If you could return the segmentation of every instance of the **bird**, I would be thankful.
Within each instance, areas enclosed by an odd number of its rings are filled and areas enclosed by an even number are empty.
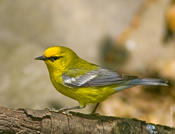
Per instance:
[[[93,111],[94,113],[100,102],[104,101],[106,99],[111,95],[122,90],[130,88],[139,85],[168,86],[167,81],[161,79],[151,78],[141,78],[134,76],[121,75],[114,71],[107,69],[95,64],[89,62],[81,58],[71,49],[64,46],[51,46],[44,51],[43,55],[35,58],[35,60],[40,60],[44,61],[47,67],[49,73],[50,79],[53,85],[56,89],[58,91],[64,95],[78,101],[79,105],[67,108],[62,108],[57,111],[61,112],[69,110],[80,109],[85,108],[89,104],[97,104]]]

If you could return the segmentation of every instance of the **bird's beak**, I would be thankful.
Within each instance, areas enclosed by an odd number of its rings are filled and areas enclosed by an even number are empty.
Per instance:
[[[48,59],[44,56],[38,56],[40,57],[36,57],[35,60],[46,60]]]

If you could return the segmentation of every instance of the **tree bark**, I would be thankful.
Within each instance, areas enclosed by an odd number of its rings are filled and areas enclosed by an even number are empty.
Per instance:
[[[79,113],[71,112],[71,114],[65,114],[47,110],[43,110],[21,109],[13,109],[2,107],[0,107],[0,134],[56,134],[110,134],[165,134],[175,134],[175,129],[165,126],[148,123],[135,119],[131,119],[121,118],[115,117],[103,116],[96,114],[88,114],[90,115]]]

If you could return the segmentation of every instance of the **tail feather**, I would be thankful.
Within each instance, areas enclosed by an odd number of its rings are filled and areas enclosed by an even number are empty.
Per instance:
[[[164,86],[168,86],[168,82],[164,80],[160,79],[148,78],[139,79],[138,77],[138,79],[134,79],[130,81],[130,84],[133,85],[151,85],[155,86],[159,85]]]
[[[120,85],[115,88],[114,88],[116,92],[129,88],[139,85],[146,85],[159,86],[157,85],[164,86],[168,86],[168,82],[166,81],[161,79],[147,78],[139,79],[141,78],[135,78],[137,79],[133,79],[128,81],[127,82]]]

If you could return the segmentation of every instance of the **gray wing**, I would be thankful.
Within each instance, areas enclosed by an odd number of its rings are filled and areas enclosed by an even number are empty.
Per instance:
[[[62,77],[64,84],[70,87],[85,87],[92,86],[90,87],[95,86],[93,87],[98,86],[103,86],[115,84],[120,83],[125,79],[120,76],[120,75],[115,72],[110,71],[106,69],[100,68],[98,70],[94,70],[86,73],[86,74],[81,75],[77,75],[79,74],[79,70],[77,69],[76,69],[70,73],[71,72],[64,73],[62,76]],[[77,77],[72,77],[75,76]]]

